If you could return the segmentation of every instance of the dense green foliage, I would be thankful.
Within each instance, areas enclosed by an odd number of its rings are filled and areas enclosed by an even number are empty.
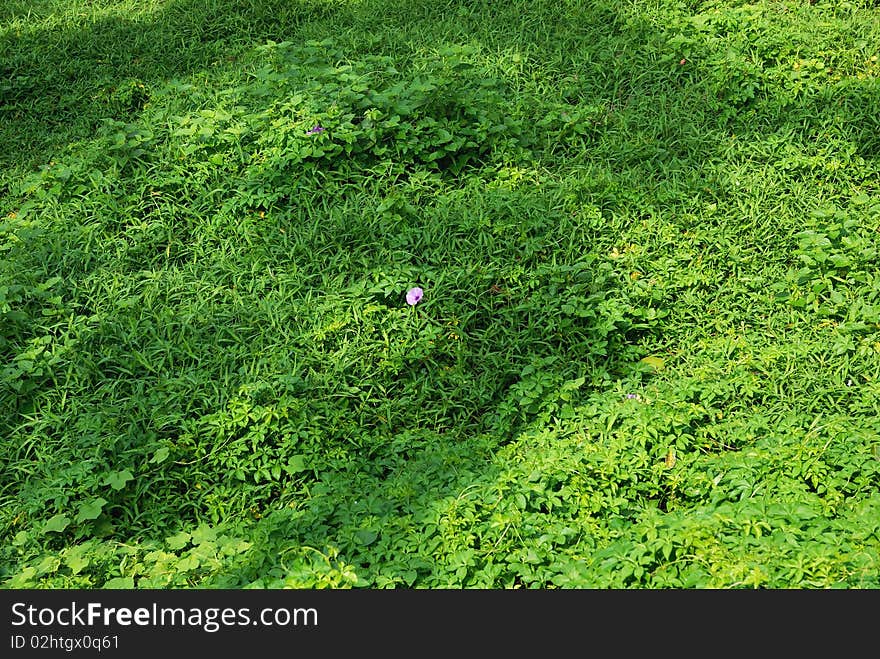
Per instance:
[[[1,587],[828,588],[880,588],[880,11],[873,2],[537,0],[498,3],[481,0],[1,0],[0,7],[0,583]],[[412,285],[424,288],[424,301],[409,307],[403,296]]]

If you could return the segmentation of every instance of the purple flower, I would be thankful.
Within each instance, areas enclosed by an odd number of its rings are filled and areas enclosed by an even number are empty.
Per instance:
[[[307,135],[311,135],[323,132],[325,130],[324,127],[320,126],[321,125],[317,125],[312,128],[306,132]]]
[[[413,287],[407,291],[406,296],[406,301],[408,305],[415,306],[423,297],[424,293],[422,288],[418,287]]]
[[[627,399],[633,399],[640,400],[640,398],[639,394],[631,393],[629,393],[625,395]]]

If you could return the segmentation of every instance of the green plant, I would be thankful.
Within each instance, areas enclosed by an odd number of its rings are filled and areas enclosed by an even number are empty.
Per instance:
[[[877,479],[880,474],[880,329],[878,292],[877,23],[870,3],[610,2],[450,3],[441,16],[416,3],[151,2],[108,1],[88,9],[53,0],[31,5],[14,0],[0,31],[0,519],[0,585],[10,588],[872,588],[880,586]],[[415,305],[405,295],[416,286],[424,293]]]

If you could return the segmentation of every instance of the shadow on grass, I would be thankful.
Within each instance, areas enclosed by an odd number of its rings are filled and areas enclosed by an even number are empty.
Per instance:
[[[244,51],[267,40],[297,39],[306,25],[332,17],[330,30],[346,30],[354,21],[349,5],[304,0],[248,2],[244,0],[220,3],[191,0],[173,0],[160,4],[158,10],[98,9],[72,18],[64,15],[64,6],[31,25],[25,23],[21,29],[6,29],[0,38],[0,110],[3,118],[2,141],[5,145],[0,156],[3,166],[21,165],[23,157],[30,166],[46,163],[70,142],[87,139],[105,118],[132,120],[149,98],[149,91],[169,80],[229,67]]]
[[[345,2],[246,0],[218,3],[202,0],[169,0],[154,10],[100,9],[71,18],[47,4],[42,20],[0,33],[0,107],[2,122],[0,165],[32,168],[47,162],[70,142],[88,139],[104,118],[131,120],[149,99],[151,90],[170,80],[234,69],[252,48],[270,40],[299,42],[332,38],[353,47],[352,57],[367,53],[401,55],[442,43],[483,43],[493,47],[532,51],[540,58],[542,49],[564,47],[554,39],[554,24],[565,22],[569,40],[592,39],[613,24],[609,10],[569,8],[535,2],[524,15],[493,7],[491,3],[377,2],[370,0]]]

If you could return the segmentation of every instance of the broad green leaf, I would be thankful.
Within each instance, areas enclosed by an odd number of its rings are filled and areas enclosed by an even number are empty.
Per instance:
[[[199,558],[193,555],[188,555],[178,561],[175,565],[176,569],[182,572],[190,571],[199,567],[200,563]]]
[[[55,532],[63,532],[71,522],[70,518],[63,514],[56,514],[45,523],[41,531],[42,533]]]
[[[639,360],[654,370],[659,371],[665,368],[665,361],[663,358],[656,356],[647,356]]]
[[[61,559],[54,555],[48,555],[43,558],[37,566],[37,575],[54,574],[61,565]]]
[[[104,485],[108,485],[115,490],[121,490],[127,482],[133,479],[134,477],[130,471],[126,469],[121,471],[109,473],[103,482]]]
[[[169,453],[169,449],[166,447],[161,447],[156,451],[152,457],[149,462],[155,464],[162,463],[168,457]]]
[[[182,531],[165,539],[169,548],[173,551],[179,550],[186,546],[190,541],[191,537],[189,533]]]
[[[107,500],[100,497],[96,497],[80,506],[78,514],[76,518],[76,523],[78,524],[84,521],[96,519],[100,516],[104,505],[108,503]]]
[[[13,575],[9,581],[4,583],[5,588],[7,586],[12,589],[18,589],[33,588],[34,584],[33,579],[36,575],[37,569],[31,566],[26,566],[17,574]]]
[[[216,540],[217,536],[216,530],[205,524],[200,524],[198,528],[192,532],[192,542],[196,545]]]
[[[286,471],[291,474],[304,471],[308,468],[305,464],[305,455],[293,455],[288,461]]]
[[[376,540],[378,536],[377,532],[371,529],[360,529],[355,532],[355,537],[360,544],[367,546],[371,544]]]
[[[74,575],[79,573],[90,564],[90,559],[87,553],[91,547],[79,545],[72,548],[64,557],[64,564],[71,570]]]

